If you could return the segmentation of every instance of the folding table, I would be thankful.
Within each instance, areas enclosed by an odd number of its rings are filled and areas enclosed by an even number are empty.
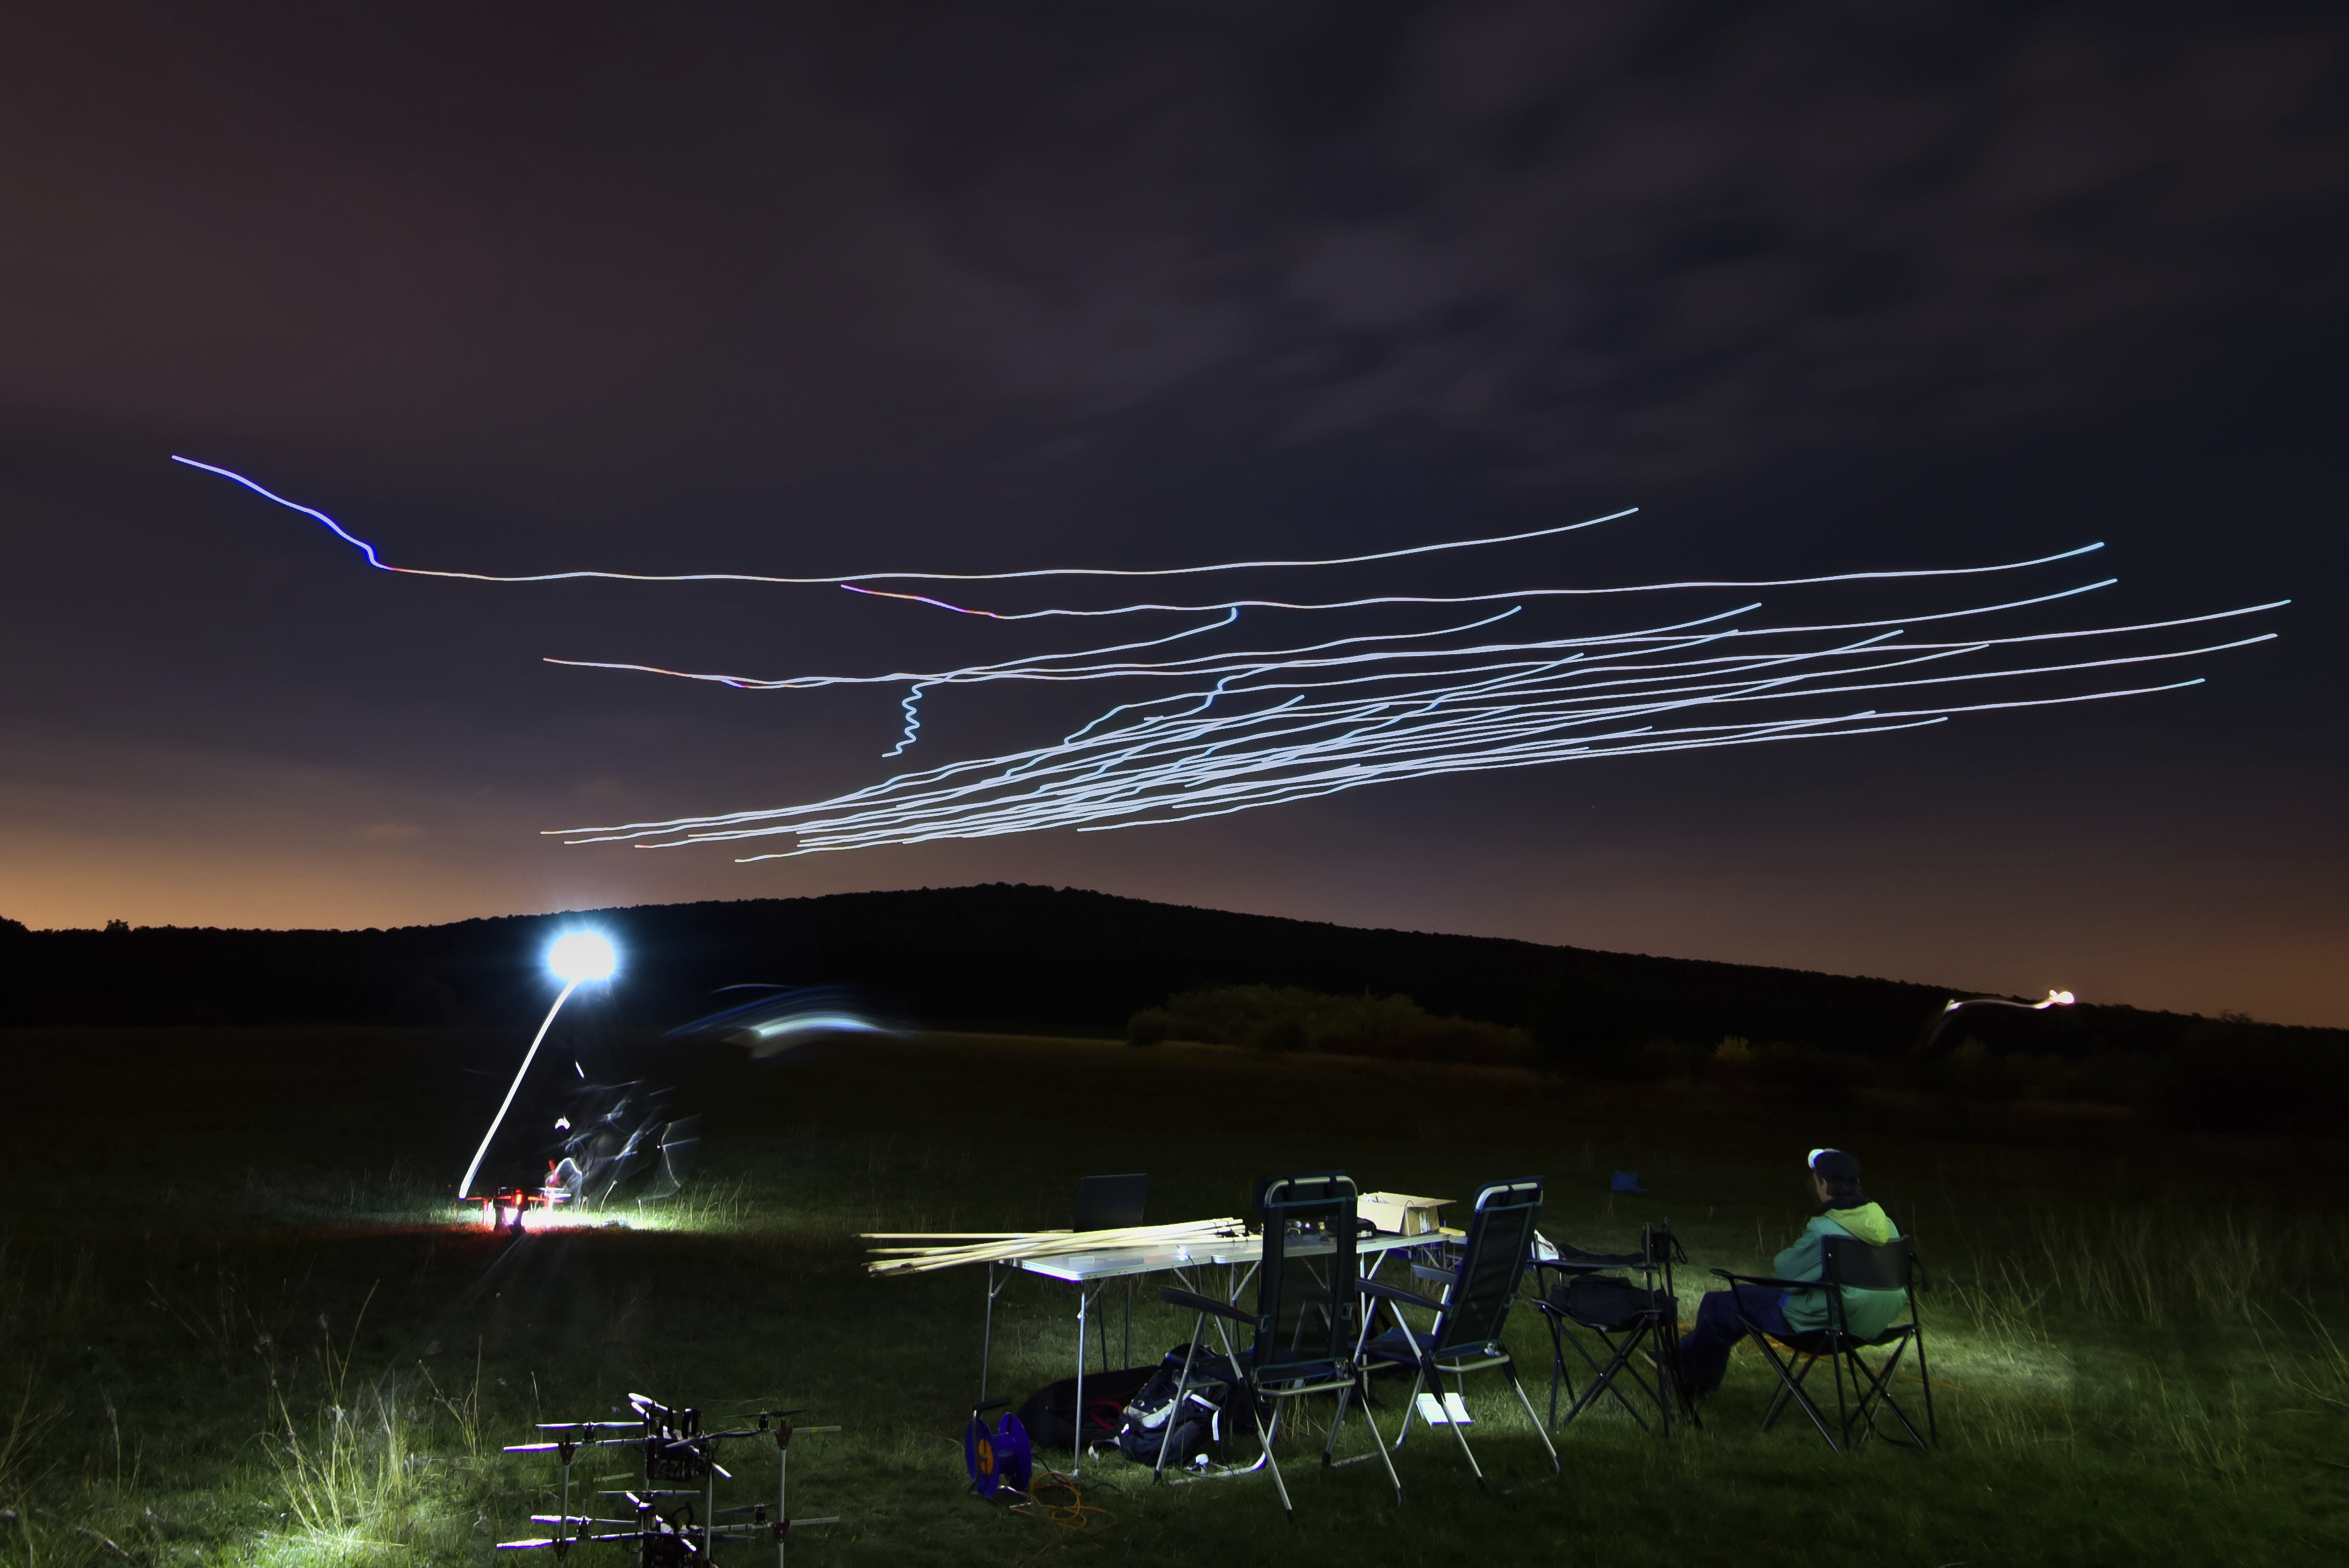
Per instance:
[[[1188,1288],[1197,1289],[1191,1272],[1214,1267],[1226,1269],[1225,1300],[1235,1300],[1261,1260],[1263,1248],[1260,1235],[1238,1234],[1161,1243],[1104,1249],[1097,1252],[1003,1260],[989,1263],[979,1402],[986,1405],[991,1352],[992,1311],[997,1296],[1014,1274],[1022,1273],[1076,1284],[1079,1295],[1077,1320],[1077,1438],[1070,1475],[1077,1475],[1085,1439],[1082,1400],[1087,1315],[1091,1305],[1109,1281],[1161,1273],[1174,1273]],[[1381,1257],[1387,1253],[1422,1248],[1451,1239],[1436,1233],[1412,1236],[1381,1233],[1360,1238],[1355,1245],[1359,1256]],[[1307,1241],[1288,1248],[1290,1257],[1334,1252],[1331,1243]]]

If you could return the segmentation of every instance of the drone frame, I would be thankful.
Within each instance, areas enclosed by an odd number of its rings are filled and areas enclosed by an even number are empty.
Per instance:
[[[564,1436],[505,1448],[504,1452],[554,1452],[562,1467],[561,1511],[556,1515],[532,1515],[532,1522],[555,1526],[549,1537],[497,1543],[500,1552],[552,1548],[560,1561],[573,1546],[593,1542],[636,1542],[644,1568],[713,1568],[717,1541],[773,1541],[782,1568],[791,1528],[837,1524],[839,1516],[792,1519],[788,1512],[788,1456],[794,1436],[840,1432],[839,1425],[792,1428],[789,1419],[802,1409],[756,1411],[756,1426],[702,1433],[698,1408],[667,1407],[645,1395],[631,1393],[628,1401],[637,1414],[635,1419],[538,1424],[537,1429]],[[752,1512],[755,1518],[746,1523],[719,1525],[715,1494],[718,1479],[735,1479],[714,1457],[719,1443],[760,1436],[772,1440],[778,1455],[778,1488],[771,1519],[764,1502],[730,1507],[723,1513]],[[606,1519],[572,1512],[573,1466],[582,1449],[634,1446],[643,1452],[646,1479],[642,1487],[599,1492],[600,1497],[624,1498],[635,1519]],[[688,1498],[700,1501],[699,1518],[681,1523],[662,1514],[655,1499]],[[658,1483],[696,1480],[702,1485],[689,1490]]]

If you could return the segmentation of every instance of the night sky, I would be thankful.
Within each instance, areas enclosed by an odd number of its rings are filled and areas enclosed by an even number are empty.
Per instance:
[[[1190,4],[139,5],[16,6],[0,55],[0,913],[33,924],[383,925],[614,903],[1015,881],[1357,923],[1483,934],[2349,1025],[2342,362],[2349,342],[2349,32],[2337,5]],[[403,563],[486,572],[979,570],[1349,553],[1642,508],[1636,519],[1509,559],[1514,578],[1609,582],[1971,563],[2103,542],[2116,587],[2075,621],[2153,619],[2289,596],[2271,643],[2198,661],[2191,691],[1876,737],[1404,782],[1173,829],[1014,837],[736,865],[729,850],[564,846],[540,830],[794,802],[883,778],[902,692],[754,693],[544,665],[544,655],[756,671],[885,669],[1033,652],[1035,635],[818,587],[485,585],[382,575],[309,521],[168,459],[220,462],[336,516]],[[945,695],[931,705],[931,760],[1031,745],[1060,718],[1021,697]]]

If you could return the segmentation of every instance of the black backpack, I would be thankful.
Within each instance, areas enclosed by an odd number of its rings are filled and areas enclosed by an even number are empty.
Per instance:
[[[1591,1327],[1612,1331],[1627,1329],[1644,1314],[1657,1312],[1677,1315],[1671,1297],[1661,1290],[1651,1290],[1631,1280],[1615,1274],[1583,1274],[1571,1277],[1550,1291],[1549,1301],[1572,1321]]]
[[[1144,1366],[1091,1373],[1082,1380],[1085,1403],[1083,1431],[1087,1451],[1119,1442],[1126,1405],[1160,1369]],[[1067,1377],[1039,1389],[1016,1412],[1034,1448],[1041,1451],[1073,1448],[1078,1439],[1077,1380]]]
[[[1218,1459],[1230,1434],[1226,1408],[1246,1419],[1247,1396],[1237,1370],[1228,1358],[1201,1347],[1195,1354],[1188,1344],[1173,1348],[1123,1411],[1124,1420],[1116,1439],[1120,1451],[1135,1463],[1156,1466],[1163,1449],[1168,1469],[1189,1468],[1202,1455]],[[1190,1361],[1189,1388],[1177,1410],[1174,1398],[1187,1356]],[[1166,1433],[1170,1419],[1174,1427],[1170,1440]]]

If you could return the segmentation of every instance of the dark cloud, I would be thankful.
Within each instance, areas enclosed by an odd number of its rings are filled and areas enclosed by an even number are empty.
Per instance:
[[[1051,450],[1122,410],[1204,403],[1293,443],[1367,428],[1449,431],[1543,472],[1682,472],[1805,441],[1951,431],[2096,408],[2179,385],[2230,353],[2338,315],[2349,263],[2339,191],[2349,165],[2339,27],[2321,9],[1569,5],[711,8],[656,26],[638,9],[548,6],[61,10],[34,20],[6,70],[12,204],[0,396],[17,407],[319,440],[401,439],[477,462],[488,449],[675,467],[837,449],[938,450],[1013,436]]]
[[[2296,329],[2341,308],[2349,216],[2331,199],[2349,171],[2337,26],[2319,16],[1927,6],[1572,6],[1532,4],[1452,8],[1337,5],[1034,48],[1033,16],[891,36],[872,50],[910,207],[949,263],[1003,298],[988,356],[1004,386],[1131,401],[1203,381],[1246,391],[1295,439],[1361,426],[1432,423],[1505,442],[1539,466],[1599,473],[1702,465],[1806,441],[2062,415],[2177,385],[2241,340]]]

